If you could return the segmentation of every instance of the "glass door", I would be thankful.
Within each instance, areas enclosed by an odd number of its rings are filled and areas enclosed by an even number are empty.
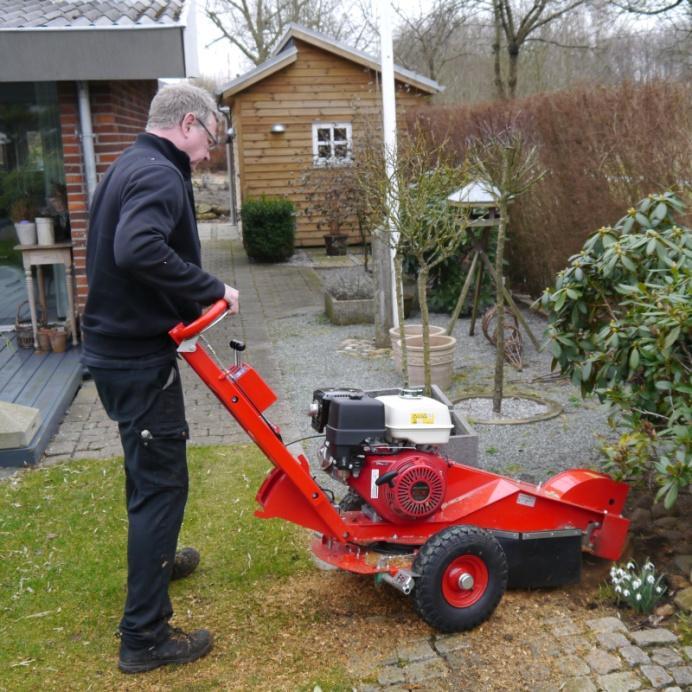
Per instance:
[[[14,324],[18,306],[27,298],[20,253],[14,249],[18,242],[17,228],[31,229],[25,224],[35,223],[36,217],[53,217],[57,241],[69,239],[69,220],[67,214],[64,169],[56,85],[52,82],[26,83],[0,83],[0,325]],[[64,282],[56,279],[49,270],[47,277],[51,308],[54,313],[62,311],[62,296],[55,294],[54,286],[62,287]]]

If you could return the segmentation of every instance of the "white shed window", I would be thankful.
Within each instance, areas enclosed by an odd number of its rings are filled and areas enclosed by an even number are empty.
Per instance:
[[[348,123],[314,123],[312,127],[313,149],[313,163],[317,166],[348,164],[352,161],[352,125]]]

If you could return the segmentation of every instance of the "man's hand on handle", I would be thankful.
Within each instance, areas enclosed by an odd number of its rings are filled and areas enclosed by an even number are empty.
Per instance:
[[[224,299],[227,303],[229,307],[229,312],[232,314],[237,314],[239,311],[239,291],[229,285],[225,285]]]

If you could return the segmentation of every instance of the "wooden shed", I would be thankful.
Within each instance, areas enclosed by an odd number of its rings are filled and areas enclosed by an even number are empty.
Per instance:
[[[288,197],[297,205],[296,245],[301,246],[317,246],[324,243],[325,224],[313,214],[305,214],[309,195],[303,181],[316,169],[352,165],[357,148],[372,139],[374,130],[381,137],[382,122],[379,65],[377,59],[339,43],[326,36],[297,25],[291,25],[269,60],[225,86],[220,92],[223,101],[231,110],[231,120],[235,133],[233,150],[236,196],[240,201],[263,194]],[[439,83],[395,65],[397,113],[400,122],[407,108],[421,106],[442,89]],[[341,229],[356,243],[360,238],[353,222]]]

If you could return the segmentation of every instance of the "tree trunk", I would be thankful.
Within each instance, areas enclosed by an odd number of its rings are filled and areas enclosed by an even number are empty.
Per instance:
[[[496,301],[496,355],[494,381],[493,406],[493,412],[499,415],[501,411],[503,392],[504,360],[504,287],[503,264],[504,248],[508,216],[508,201],[506,192],[509,181],[509,151],[504,149],[502,159],[502,178],[501,193],[499,201],[500,213],[496,251],[495,266]]]
[[[402,268],[403,258],[397,253],[394,260],[396,287],[397,310],[399,322],[399,337],[401,341],[401,361],[404,383],[407,388],[408,385],[408,356],[405,337],[404,297],[403,294],[402,275],[403,273]]]
[[[429,316],[427,301],[427,284],[429,272],[427,265],[421,264],[419,270],[417,281],[418,295],[421,314],[423,345],[424,381],[424,393],[427,397],[431,395],[431,374],[430,351]],[[421,258],[418,258],[419,264]]]
[[[516,98],[516,91],[518,76],[519,46],[513,45],[508,47],[509,65],[509,75],[508,80],[509,96],[510,100]]]
[[[498,5],[498,0],[493,3],[494,27],[494,40],[492,47],[494,66],[494,81],[496,98],[500,100],[506,100],[506,93],[504,83],[502,79],[501,60],[501,41],[502,31],[500,15],[500,11]]]

